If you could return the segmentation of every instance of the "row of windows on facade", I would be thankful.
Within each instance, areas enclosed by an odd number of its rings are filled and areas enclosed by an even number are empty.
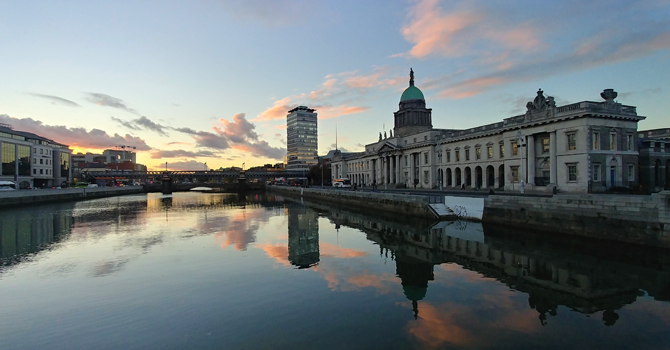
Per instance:
[[[567,163],[567,182],[573,182],[575,183],[579,180],[577,179],[578,173],[578,168],[577,163]],[[593,182],[600,182],[604,180],[602,180],[601,165],[598,163],[593,164]],[[510,166],[511,173],[512,177],[512,182],[516,183],[520,182],[519,173],[519,166]],[[628,167],[628,181],[634,181],[635,177],[635,166],[631,164]],[[430,177],[430,172],[426,170],[423,177],[424,183],[428,184]],[[405,178],[408,179],[408,172],[404,172]],[[416,169],[416,174],[418,174],[418,169]],[[452,184],[447,183],[448,186]],[[459,174],[460,177],[460,171]]]
[[[576,132],[566,134],[567,140],[567,151],[576,150]],[[365,165],[362,161],[349,165],[349,171],[360,170],[369,170],[369,160]],[[600,132],[594,132],[592,139],[592,150],[600,150]],[[546,137],[541,139],[542,149],[543,154],[550,152],[550,139]],[[626,135],[626,150],[630,151],[634,151],[633,135]],[[617,145],[616,140],[618,135],[614,132],[610,134],[610,150],[617,150]],[[517,141],[510,141],[513,156],[517,156],[519,146]],[[475,156],[476,160],[482,159],[482,151],[481,147],[475,147]],[[505,158],[504,145],[501,140],[499,147],[499,158]],[[487,159],[493,159],[493,146],[487,146]],[[465,162],[470,160],[470,149],[464,149]],[[442,165],[443,161],[442,152],[437,152],[437,163]],[[447,163],[451,162],[451,150],[445,151]],[[460,161],[460,150],[454,150],[455,161]],[[428,152],[424,152],[424,164],[429,164],[429,157]],[[404,157],[405,162],[405,166],[408,166],[408,157],[406,154]]]
[[[45,145],[50,146],[54,148],[61,148],[66,149],[69,147],[52,143],[47,141],[34,139],[27,139],[23,136],[1,132],[0,133],[0,137],[1,137],[18,140],[31,142],[35,144]]]

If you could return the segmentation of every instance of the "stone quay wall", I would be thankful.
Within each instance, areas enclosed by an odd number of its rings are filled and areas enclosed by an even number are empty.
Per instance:
[[[117,196],[131,194],[144,193],[144,189],[140,186],[133,186],[131,187],[109,187],[87,188],[48,189],[42,190],[27,190],[5,191],[0,192],[0,208],[6,207],[37,204],[52,202],[59,202],[90,199]]]
[[[657,247],[670,248],[670,192],[666,191],[648,196],[587,194],[579,195],[558,195],[551,197],[529,197],[494,195],[485,199],[483,222],[523,228],[525,230],[534,230],[567,234]]]
[[[318,201],[336,203],[347,207],[364,209],[396,214],[400,214],[426,218],[435,219],[434,215],[427,206],[429,202],[428,197],[424,196],[370,192],[360,192],[348,190],[324,189],[301,188],[282,186],[267,186],[266,191],[295,196],[300,196]]]

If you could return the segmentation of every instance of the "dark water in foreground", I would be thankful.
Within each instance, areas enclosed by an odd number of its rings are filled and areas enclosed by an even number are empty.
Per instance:
[[[276,349],[471,348],[548,349],[589,348],[618,349],[661,349],[670,347],[670,257],[667,252],[641,251],[628,247],[496,229],[470,223],[430,223],[395,217],[383,217],[269,196],[248,197],[243,201],[236,195],[178,193],[165,198],[157,194],[130,196],[0,211],[0,349]]]

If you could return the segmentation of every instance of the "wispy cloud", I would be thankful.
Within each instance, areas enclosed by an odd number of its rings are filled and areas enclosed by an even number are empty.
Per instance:
[[[285,147],[273,147],[266,141],[261,139],[259,135],[255,132],[255,125],[247,120],[244,113],[239,113],[233,116],[232,121],[221,119],[211,129],[215,132],[199,131],[189,128],[174,128],[176,131],[190,135],[196,142],[196,146],[199,147],[217,150],[223,150],[232,149],[244,152],[259,157],[264,157],[277,160],[281,160],[286,153]]]
[[[73,147],[89,149],[106,149],[119,144],[133,146],[139,151],[145,151],[153,149],[143,139],[126,134],[125,136],[117,134],[111,135],[104,131],[99,129],[95,129],[87,130],[83,128],[75,127],[68,127],[61,125],[45,125],[40,121],[29,118],[13,118],[5,114],[0,114],[0,123],[12,125],[15,129],[33,133]]]
[[[655,13],[670,11],[670,2],[614,0],[605,6],[600,2],[587,2],[572,0],[552,5],[551,15],[547,15],[548,8],[534,3],[501,7],[492,2],[475,0],[471,1],[442,2],[438,0],[418,0],[410,9],[406,24],[401,28],[401,33],[412,46],[409,51],[396,55],[408,58],[433,59],[449,58],[456,61],[462,68],[457,76],[448,76],[433,81],[423,89],[436,89],[439,97],[452,98],[467,98],[487,91],[497,86],[523,81],[530,81],[610,64],[628,61],[653,54],[658,51],[670,49],[670,22],[656,18]],[[620,25],[635,22],[634,26]],[[600,14],[594,18],[593,13]]]
[[[100,93],[86,93],[86,98],[88,101],[100,106],[105,106],[114,108],[126,111],[133,114],[140,115],[137,111],[127,106],[127,104],[122,100],[118,98],[104,94]]]
[[[168,136],[168,133],[166,131],[167,127],[165,127],[159,124],[154,122],[145,116],[142,116],[139,118],[128,121],[123,120],[115,117],[111,117],[111,119],[124,126],[132,130],[148,130],[153,131],[157,133],[162,136]]]
[[[72,107],[81,107],[80,105],[74,102],[57,96],[35,93],[28,93],[29,95],[49,100],[53,104],[58,104],[67,106]]]

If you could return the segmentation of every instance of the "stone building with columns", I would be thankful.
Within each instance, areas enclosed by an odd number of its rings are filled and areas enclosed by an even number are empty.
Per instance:
[[[598,102],[584,101],[557,107],[553,97],[544,95],[542,89],[526,106],[526,113],[504,119],[498,122],[466,129],[437,129],[432,126],[432,110],[428,108],[422,92],[414,84],[414,74],[411,70],[409,87],[402,93],[398,111],[394,113],[394,128],[388,133],[380,134],[377,142],[366,144],[364,153],[340,153],[332,160],[333,178],[348,178],[360,186],[376,185],[381,188],[402,188],[491,189],[511,191],[522,190],[544,192],[558,191],[580,193],[605,191],[614,187],[632,188],[638,186],[638,122],[646,118],[637,115],[636,108],[616,102],[617,92],[608,88],[600,94],[604,101]]]

